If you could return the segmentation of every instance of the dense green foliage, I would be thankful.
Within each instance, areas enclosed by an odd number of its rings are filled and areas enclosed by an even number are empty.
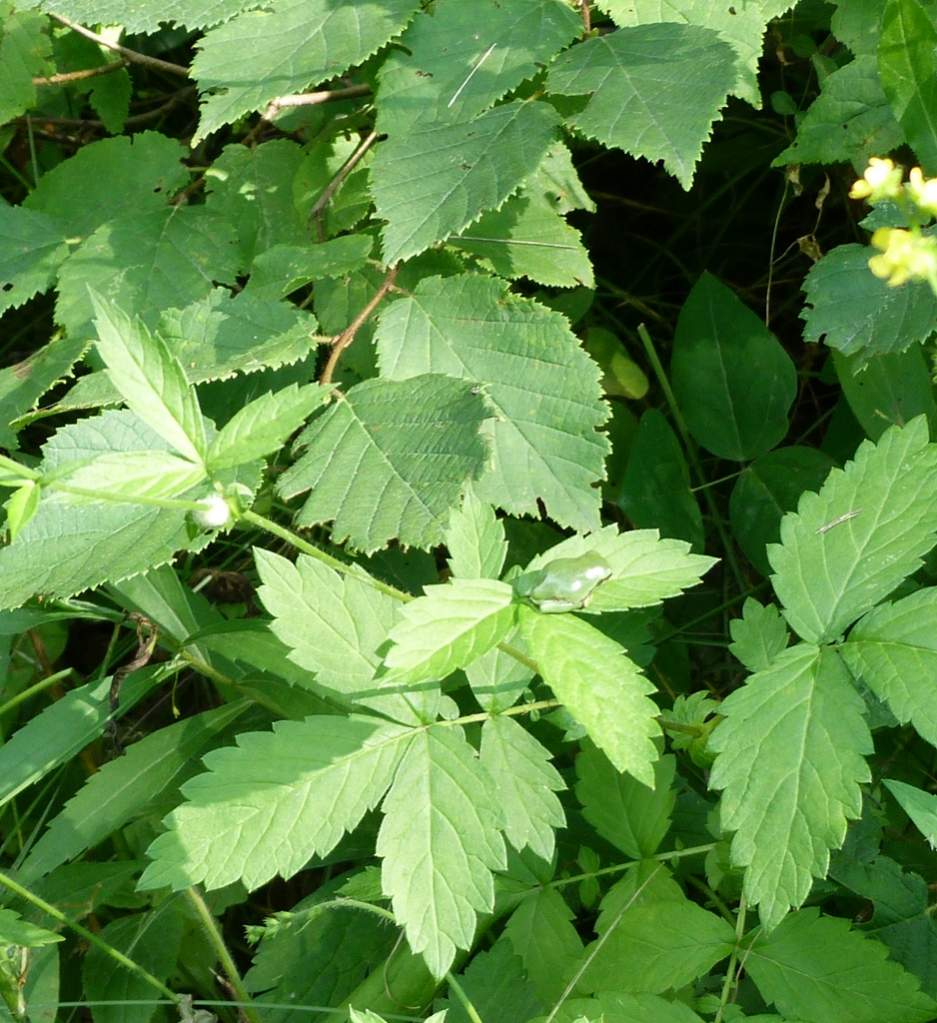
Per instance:
[[[435,1023],[923,1023],[937,1018],[937,793],[937,414],[929,360],[937,313],[937,3],[924,0],[385,0],[0,0],[0,765],[0,1021],[125,1023],[431,1020]]]

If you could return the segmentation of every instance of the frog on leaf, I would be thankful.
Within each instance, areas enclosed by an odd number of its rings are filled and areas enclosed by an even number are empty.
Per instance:
[[[595,589],[611,576],[612,570],[607,561],[595,551],[587,551],[576,557],[556,559],[540,569],[522,574],[515,579],[513,585],[516,595],[530,602],[542,613],[555,613],[579,610],[587,606]]]

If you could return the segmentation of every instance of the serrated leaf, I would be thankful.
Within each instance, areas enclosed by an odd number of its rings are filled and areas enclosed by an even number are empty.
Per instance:
[[[0,945],[14,945],[29,948],[37,948],[65,940],[64,936],[37,926],[23,919],[19,913],[7,908],[0,908]]]
[[[82,24],[122,25],[126,32],[133,34],[155,32],[163,23],[174,23],[194,29],[205,27],[229,20],[238,13],[261,5],[261,0],[146,0],[129,7],[120,0],[42,0],[41,7],[46,10],[50,9]]]
[[[872,155],[890,152],[904,141],[903,132],[897,123],[883,91],[873,56],[859,56],[847,65],[834,71],[824,79],[819,97],[811,105],[799,123],[795,141],[774,159],[773,165],[853,162],[856,167],[863,167]]]
[[[427,548],[442,540],[448,510],[457,503],[462,486],[482,474],[488,459],[486,445],[480,431],[488,414],[478,388],[439,374],[427,374],[400,382],[383,379],[369,380],[352,388],[302,432],[296,445],[306,449],[295,465],[282,475],[278,490],[287,498],[312,490],[296,520],[302,526],[333,520],[332,539],[338,543],[345,541],[368,553],[396,538],[404,544]]]
[[[565,788],[564,782],[551,763],[551,754],[522,726],[510,717],[501,715],[490,718],[483,724],[480,752],[481,763],[486,767],[495,785],[504,820],[503,830],[508,841],[519,851],[527,847],[542,860],[551,862],[555,844],[554,829],[565,827],[565,814],[555,793]]]
[[[896,799],[920,832],[926,838],[932,849],[937,849],[937,796],[901,782],[885,778],[884,784]]]
[[[315,854],[326,855],[383,797],[412,732],[407,728],[374,718],[326,716],[274,723],[272,732],[240,733],[237,747],[215,750],[203,759],[208,770],[187,782],[181,791],[187,800],[165,819],[169,830],[154,841],[147,852],[152,861],[139,880],[143,890],[169,886],[176,890],[201,882],[210,890],[240,880],[250,891],[276,876],[291,877]]]
[[[788,433],[788,414],[797,392],[797,376],[795,366],[772,332],[735,294],[715,277],[705,272],[694,286],[680,312],[674,340],[671,368],[672,387],[689,430],[699,443],[718,457],[745,462],[772,449]]]
[[[193,146],[226,124],[263,107],[277,96],[299,92],[336,76],[368,57],[404,28],[420,4],[415,0],[358,0],[353,4],[336,5],[329,0],[277,0],[270,10],[245,13],[204,35],[191,70],[203,95],[200,124],[193,141]],[[251,53],[250,75],[245,78],[242,54]]]
[[[923,738],[937,746],[937,709],[935,705],[933,682],[937,668],[937,639],[933,628],[937,611],[937,588],[927,588],[895,602],[881,605],[862,618],[849,633],[848,642],[838,648],[847,665],[891,711],[902,724],[911,723]]]
[[[65,232],[59,223],[42,213],[23,208],[0,204],[0,313],[20,305],[38,293],[45,291],[54,283],[59,268],[68,255]]]
[[[449,552],[448,565],[453,576],[465,579],[487,578],[496,579],[501,573],[507,552],[507,546],[503,524],[496,516],[492,508],[478,499],[470,488],[465,495],[461,506],[451,509],[445,544]]]
[[[0,123],[4,123],[25,112],[36,104],[36,89],[31,76],[42,73],[47,60],[51,55],[51,42],[46,32],[47,22],[44,17],[32,11],[21,11],[9,14],[4,18],[0,40]]]
[[[41,877],[101,842],[129,821],[145,813],[149,804],[176,790],[180,782],[197,772],[197,757],[228,725],[244,712],[248,702],[241,699],[160,729],[128,747],[123,756],[105,763],[51,821],[47,830],[31,848],[21,867],[22,877],[29,879]]]
[[[500,643],[515,625],[516,608],[513,602],[513,590],[509,584],[490,579],[456,579],[447,584],[424,587],[424,594],[401,608],[401,619],[390,631],[388,638],[391,644],[384,657],[388,681],[412,683],[444,679],[457,669],[466,667]]]
[[[479,497],[515,515],[539,515],[538,499],[543,501],[549,515],[560,523],[585,530],[597,527],[600,492],[593,486],[602,476],[609,441],[596,431],[609,416],[599,388],[599,369],[582,350],[564,318],[534,302],[511,295],[503,283],[478,275],[424,278],[409,297],[395,302],[382,313],[376,337],[382,375],[402,380],[427,372],[444,373],[484,385],[484,392],[497,417],[490,426],[495,463],[473,488]]]
[[[837,40],[847,46],[856,55],[876,55],[884,4],[884,0],[837,0],[835,12],[831,15],[831,28]]]
[[[666,169],[689,190],[704,141],[737,79],[736,53],[714,30],[696,25],[661,23],[623,29],[582,42],[558,58],[548,70],[547,89],[555,94],[591,96],[584,110],[568,120],[571,127],[607,146],[620,148],[632,155],[663,162]]]
[[[37,511],[41,495],[41,489],[39,484],[32,480],[28,480],[15,490],[4,503],[3,507],[6,513],[6,525],[11,543],[15,541],[22,530],[35,515]]]
[[[251,275],[244,293],[259,299],[277,300],[308,284],[324,278],[342,277],[364,267],[373,247],[374,239],[368,234],[352,234],[330,239],[317,244],[293,245],[276,244],[256,256],[251,266]]]
[[[378,217],[387,222],[382,232],[383,259],[389,265],[421,253],[435,243],[463,230],[485,211],[499,207],[536,167],[554,139],[560,116],[548,103],[519,100],[502,105],[471,120],[454,124],[419,123],[406,133],[391,136],[377,151],[371,170],[371,189]]]
[[[753,674],[745,685],[723,701],[720,712],[725,717],[709,738],[709,748],[718,754],[710,779],[712,787],[723,790],[721,812],[723,827],[735,832],[731,847],[732,863],[746,868],[744,889],[751,905],[757,903],[762,921],[768,929],[777,926],[790,908],[799,906],[808,895],[814,878],[826,876],[830,850],[839,847],[845,839],[847,820],[859,817],[861,810],[861,784],[871,777],[864,757],[872,751],[872,739],[863,716],[864,705],[836,651],[802,643],[781,653],[769,668]]]
[[[452,964],[457,949],[469,949],[474,938],[478,913],[491,912],[495,904],[492,871],[505,868],[505,853],[491,780],[459,728],[437,725],[414,735],[383,805],[384,818],[377,840],[377,854],[383,858],[382,877],[384,890],[391,898],[395,917],[403,926],[412,951],[423,956],[433,977],[442,977]]]
[[[899,288],[892,287],[869,272],[868,260],[877,251],[854,243],[836,247],[813,266],[805,278],[804,341],[823,343],[845,355],[856,357],[856,370],[872,355],[901,352],[913,344],[925,341],[931,334],[937,314],[937,299],[926,283],[910,282]]]
[[[528,1020],[544,1009],[544,1003],[525,975],[523,962],[508,939],[500,939],[489,949],[476,954],[458,978],[459,985],[476,1012],[470,1015],[463,1001],[455,996],[451,984],[449,997],[441,1003],[446,1013],[445,1023],[475,1023],[476,1017],[488,1023],[515,1023],[519,1020]]]
[[[300,387],[295,384],[276,392],[264,394],[236,412],[212,441],[205,459],[212,470],[224,469],[265,457],[279,449],[304,422],[315,408],[323,403],[328,395],[328,390],[314,383]]]
[[[528,687],[533,680],[535,672],[526,664],[499,648],[495,648],[466,668],[466,673],[473,695],[483,709],[492,714],[499,714],[511,707]],[[526,648],[518,628],[506,636],[505,644],[526,654]]]
[[[876,444],[865,441],[843,470],[834,469],[818,494],[804,493],[795,512],[785,516],[781,524],[781,543],[768,548],[768,556],[775,573],[771,580],[792,628],[806,641],[821,643],[835,640],[846,627],[884,598],[906,577],[921,567],[921,557],[937,542],[937,445],[928,445],[927,422],[921,416],[904,427],[890,427]]]
[[[933,1018],[934,1002],[919,991],[917,981],[896,963],[887,960],[887,950],[881,943],[865,938],[851,930],[846,920],[820,916],[818,910],[811,908],[793,914],[771,933],[756,938],[746,958],[746,969],[764,998],[787,1016],[817,1023],[845,1017],[860,1023],[923,1023]]]
[[[399,693],[392,687],[383,695],[377,677],[388,632],[399,619],[401,604],[359,579],[340,573],[303,554],[294,563],[257,547],[254,553],[262,583],[257,595],[274,618],[270,629],[291,652],[289,660],[314,673],[318,684],[344,703],[370,708],[412,725],[435,716],[438,706],[438,689],[426,687],[417,692]]]
[[[653,786],[649,788],[615,769],[607,757],[600,750],[587,746],[576,758],[576,796],[582,806],[584,816],[599,834],[631,858],[638,860],[652,857],[669,829],[676,796],[673,786],[676,764],[674,756],[666,755],[655,761]]]
[[[115,497],[119,496],[134,504],[137,498],[165,499],[177,497],[189,491],[207,477],[205,467],[166,451],[105,453],[67,468],[44,481],[45,485],[61,491],[69,502],[85,504],[99,500],[102,494]]]
[[[558,890],[550,887],[542,887],[522,900],[509,919],[504,932],[523,962],[529,979],[545,1003],[549,1004],[559,997],[580,964],[583,950],[582,942],[573,923],[574,915]]]
[[[151,334],[141,322],[132,319],[118,307],[92,292],[91,296],[97,332],[96,348],[107,368],[110,379],[130,409],[184,457],[198,464],[203,463],[206,447],[204,423],[195,389],[189,385],[181,365],[162,339]]]
[[[733,654],[749,671],[754,673],[768,669],[788,645],[789,635],[787,625],[775,604],[763,605],[749,596],[743,605],[741,618],[733,619],[730,623],[731,644],[729,648]]]
[[[544,615],[521,607],[521,623],[524,637],[546,683],[616,768],[650,787],[654,784],[654,762],[659,757],[653,739],[661,733],[656,720],[657,707],[649,697],[655,688],[626,655],[623,648],[586,622],[569,614]]]
[[[937,14],[932,4],[918,0],[888,0],[884,10],[878,47],[878,70],[881,84],[909,144],[926,170],[931,173],[937,171],[937,83]]]

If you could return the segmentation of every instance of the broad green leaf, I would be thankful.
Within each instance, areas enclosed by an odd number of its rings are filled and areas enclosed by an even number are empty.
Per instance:
[[[919,991],[916,979],[897,964],[888,960],[886,947],[851,930],[847,920],[820,916],[819,910],[811,908],[793,914],[771,933],[757,936],[746,957],[746,970],[766,1001],[773,1004],[786,1016],[818,1023],[836,1019],[848,1019],[857,1023],[924,1023],[934,1017],[934,1002]]]
[[[833,469],[819,493],[804,493],[795,513],[788,513],[781,522],[781,543],[768,548],[768,556],[775,573],[771,579],[791,627],[806,641],[821,643],[834,641],[846,627],[884,598],[906,577],[920,568],[922,556],[937,542],[937,445],[928,445],[926,420],[920,416],[904,428],[890,427],[876,445],[866,440],[843,470]]]
[[[466,668],[466,674],[474,696],[482,708],[492,714],[499,714],[513,706],[533,680],[535,673],[529,666],[499,648],[495,648]],[[527,653],[519,628],[506,635],[505,644],[516,650]]]
[[[428,12],[417,14],[400,41],[406,52],[394,54],[382,67],[378,89],[376,129],[391,134],[406,134],[418,122],[466,122],[533,75],[581,31],[581,20],[563,0],[513,0],[509,5],[493,0],[480,0],[468,5],[460,0],[444,0]]]
[[[15,421],[33,409],[43,394],[69,374],[75,364],[84,353],[90,342],[79,339],[59,339],[40,347],[23,361],[0,370],[0,447],[15,449],[17,444],[16,437]]]
[[[5,908],[0,908],[0,945],[16,945],[28,948],[37,948],[64,940],[64,936],[37,926],[25,920],[15,911]]]
[[[212,470],[224,469],[265,457],[279,449],[294,432],[304,423],[313,410],[324,402],[328,395],[327,389],[311,384],[300,387],[295,384],[276,392],[264,394],[236,412],[212,441],[205,459]]]
[[[286,499],[311,491],[296,520],[302,527],[334,519],[332,534],[335,543],[346,541],[368,553],[396,538],[405,545],[428,548],[442,540],[449,509],[457,504],[463,486],[483,473],[488,458],[486,444],[480,431],[489,414],[477,388],[437,373],[400,381],[376,379],[355,386],[306,428],[296,443],[305,453],[280,479],[279,491]]]
[[[570,614],[544,615],[521,607],[523,634],[543,677],[557,698],[576,719],[617,770],[628,773],[650,788],[654,785],[654,762],[659,757],[653,739],[661,733],[656,720],[657,707],[649,697],[655,688],[626,655],[623,648],[586,622]]]
[[[548,1004],[558,998],[579,966],[583,950],[582,941],[573,923],[574,915],[558,889],[549,887],[542,887],[522,899],[505,926],[505,934],[524,963],[528,978],[542,998]]]
[[[655,761],[653,786],[649,788],[615,769],[607,757],[598,749],[588,747],[576,757],[576,796],[582,806],[584,816],[599,834],[631,858],[638,860],[653,856],[670,827],[676,796],[673,786],[675,776],[676,760],[668,754]]]
[[[187,152],[178,141],[156,132],[148,131],[137,134],[94,141],[80,147],[75,154],[45,172],[34,189],[24,201],[25,207],[52,217],[66,234],[77,241],[83,240],[104,223],[141,214],[165,212],[168,199],[188,182],[188,173],[181,161]],[[56,5],[55,11],[69,16],[61,6]],[[101,23],[100,17],[91,17],[91,23]],[[122,23],[122,18],[116,18],[113,23]]]
[[[0,39],[0,124],[24,113],[36,104],[37,94],[31,76],[41,74],[48,59],[51,55],[51,41],[46,33],[47,21],[43,16],[31,11],[22,11],[6,15],[3,21]]]
[[[74,689],[32,718],[9,738],[0,749],[0,805],[4,805],[28,786],[38,781],[55,768],[69,760],[100,734],[110,720],[118,720],[152,690],[159,680],[159,675],[151,668],[130,673],[122,683],[118,706],[112,709],[109,697],[111,677]]]
[[[0,204],[0,313],[20,305],[38,293],[46,291],[54,282],[59,268],[68,255],[65,232],[59,223],[42,213],[23,208]]]
[[[922,790],[895,780],[885,779],[884,783],[932,848],[937,848],[937,795]]]
[[[135,321],[119,308],[92,292],[97,334],[96,348],[106,365],[111,382],[132,411],[184,457],[198,464],[203,463],[206,447],[204,423],[195,389],[190,386],[180,363],[162,339],[151,334],[140,321]]]
[[[242,11],[260,6],[259,0],[157,0],[145,0],[130,7],[120,0],[42,0],[40,5],[43,9],[52,10],[80,23],[114,25],[122,25],[127,33],[154,33],[163,23],[175,23],[192,29],[205,27],[229,20]]]
[[[763,923],[770,929],[779,923],[790,908],[799,906],[808,895],[814,878],[826,876],[830,851],[843,843],[848,819],[861,815],[861,783],[871,779],[865,756],[873,751],[871,736],[863,716],[864,704],[853,686],[847,670],[834,650],[801,644],[782,652],[771,666],[751,676],[746,684],[723,701],[720,712],[725,717],[710,737],[709,748],[718,754],[710,779],[711,786],[722,790],[721,817],[724,828],[735,832],[731,848],[732,863],[745,868],[745,891],[751,905],[757,903]]]
[[[237,248],[234,225],[201,206],[180,205],[138,214],[127,213],[120,218],[104,224],[87,237],[62,267],[55,319],[73,336],[92,336],[91,320],[93,311],[88,292],[89,286],[119,308],[130,310],[149,327],[154,327],[162,310],[187,305],[207,296],[215,284],[234,284],[237,270]]]
[[[839,648],[846,664],[891,711],[902,724],[911,723],[923,738],[937,746],[937,707],[935,703],[933,681],[937,667],[937,635],[933,632],[937,609],[937,588],[926,588],[895,602],[881,605],[862,618],[849,633],[848,641]]]
[[[174,498],[190,490],[206,478],[205,467],[165,451],[117,452],[98,455],[89,461],[66,467],[62,472],[46,478],[44,484],[53,489],[60,489],[67,501],[85,504],[99,500],[101,494],[124,498],[131,503],[136,503],[137,498]]]
[[[656,994],[672,989],[678,989],[700,977],[731,952],[735,939],[733,927],[721,917],[683,898],[632,906],[616,916],[614,926],[607,929],[599,942],[586,948],[583,960],[588,963],[580,982],[580,989],[589,993],[609,990]]]
[[[497,578],[501,573],[507,552],[503,523],[496,516],[492,508],[478,499],[470,488],[466,492],[461,506],[452,509],[444,542],[449,552],[448,565],[453,576],[464,579]]]
[[[806,303],[803,312],[805,342],[822,342],[848,356],[856,356],[856,371],[870,356],[900,352],[913,344],[925,341],[931,334],[937,314],[937,299],[926,284],[912,281],[898,288],[892,287],[870,273],[867,261],[877,250],[854,244],[837,246],[812,267],[805,280]]]
[[[849,358],[834,350],[833,360],[840,385],[853,413],[871,440],[877,440],[889,425],[901,425],[922,414],[926,415],[931,429],[937,429],[937,412],[928,363],[922,348],[916,345],[901,352],[877,355],[867,358],[863,352]]]
[[[412,733],[407,728],[374,718],[328,716],[275,722],[272,731],[240,733],[237,747],[214,750],[203,759],[208,771],[191,779],[181,788],[186,800],[165,819],[168,830],[153,842],[147,852],[152,860],[138,883],[143,890],[171,886],[175,891],[200,882],[211,890],[240,880],[251,891],[276,875],[289,879],[315,854],[325,855],[381,800]]]
[[[385,892],[391,897],[395,918],[403,927],[412,950],[423,957],[433,977],[441,978],[449,970],[458,949],[469,949],[474,939],[478,913],[490,913],[494,907],[493,871],[505,868],[505,849],[499,830],[497,798],[489,775],[458,728],[437,725],[414,735],[383,805],[384,818],[377,839],[377,854],[383,858],[382,879]]]
[[[680,443],[663,414],[658,409],[649,409],[642,415],[637,432],[628,453],[628,462],[616,503],[639,530],[651,527],[659,529],[663,536],[685,540],[698,550],[703,549],[704,535],[702,518],[696,498],[690,488],[689,472]]]
[[[511,295],[503,283],[480,275],[423,278],[409,297],[396,301],[382,313],[376,338],[382,375],[403,380],[426,372],[443,373],[482,385],[496,417],[488,428],[493,442],[493,464],[473,488],[478,497],[515,515],[539,515],[538,499],[556,522],[584,530],[597,527],[600,494],[594,485],[601,479],[609,441],[597,431],[609,415],[599,389],[599,370],[581,348],[564,318],[537,303]]]
[[[789,639],[788,627],[775,604],[765,606],[749,596],[743,605],[741,618],[733,619],[730,623],[731,644],[730,649],[734,656],[752,673],[767,670],[787,647]]]
[[[144,814],[149,805],[177,790],[180,783],[198,771],[198,756],[246,709],[247,701],[242,700],[227,704],[155,731],[128,747],[123,756],[105,763],[51,821],[47,830],[32,847],[21,868],[21,875],[28,879],[41,877],[97,845],[128,822]]]
[[[671,367],[672,387],[689,430],[701,445],[719,457],[745,462],[772,449],[788,431],[788,414],[797,392],[797,377],[794,363],[762,321],[714,276],[704,273],[694,286],[680,312],[675,334]]]
[[[316,244],[292,245],[276,244],[256,256],[252,264],[250,279],[244,292],[256,298],[274,300],[285,297],[301,287],[324,278],[342,277],[363,267],[373,247],[374,239],[368,234],[352,234],[335,238]]]
[[[414,683],[444,679],[457,669],[466,667],[500,643],[515,625],[516,607],[512,588],[509,584],[490,579],[455,579],[446,585],[425,586],[423,595],[402,606],[400,619],[387,636],[391,644],[384,657],[388,681]]]
[[[369,57],[405,26],[419,6],[416,0],[357,0],[352,4],[336,4],[329,0],[277,0],[268,10],[244,13],[203,36],[191,70],[203,95],[199,128],[193,140],[193,146],[223,126],[251,112],[260,110],[279,95],[301,92],[338,75]],[[250,74],[245,76],[243,54],[250,54]]]
[[[550,752],[513,718],[504,715],[491,717],[483,724],[480,752],[481,763],[486,767],[494,783],[504,820],[504,835],[515,849],[522,850],[526,847],[546,863],[552,860],[555,843],[554,829],[565,827],[565,814],[555,793],[566,788],[563,780],[552,765]]]
[[[547,89],[556,94],[590,97],[584,110],[567,121],[574,129],[606,146],[620,148],[634,156],[663,162],[665,168],[689,190],[701,150],[738,75],[735,51],[712,28],[686,24],[662,23],[626,28],[582,42],[558,58],[548,70]]]
[[[801,446],[781,447],[762,455],[744,469],[733,487],[729,502],[729,520],[734,538],[748,559],[763,576],[769,576],[771,571],[767,550],[768,545],[779,541],[781,521],[785,514],[796,509],[801,495],[806,491],[818,491],[834,466],[833,460],[819,449]]]
[[[475,955],[465,970],[459,975],[458,982],[474,1008],[476,1015],[470,1016],[462,1002],[451,991],[444,1003],[444,1023],[474,1023],[479,1018],[488,1023],[515,1023],[519,1020],[527,1021],[542,1010],[545,1004],[525,974],[524,963],[509,940],[501,938],[489,949]]]
[[[875,55],[877,51],[885,0],[836,0],[836,9],[831,18],[831,29],[837,40],[846,45],[856,56],[865,55]]]
[[[891,151],[904,141],[904,135],[894,116],[883,91],[874,56],[859,56],[847,65],[834,71],[824,79],[819,97],[813,102],[799,123],[795,141],[774,159],[773,166],[801,164],[852,162],[856,170],[862,170],[871,156]]]
[[[572,536],[534,558],[526,567],[527,572],[542,568],[554,559],[579,557],[587,551],[593,551],[603,557],[613,571],[611,577],[596,588],[584,613],[605,613],[653,606],[694,586],[716,561],[711,558],[690,553],[688,544],[680,540],[660,539],[657,530],[633,530],[620,533],[615,525],[608,525],[586,536]]]
[[[339,703],[368,707],[412,725],[435,716],[438,706],[438,690],[430,687],[403,694],[389,686],[383,695],[377,676],[388,632],[400,618],[401,604],[360,579],[340,573],[303,554],[294,563],[256,547],[254,553],[262,584],[257,595],[274,618],[270,630],[290,651],[290,661],[314,673],[318,686]]]
[[[884,11],[878,48],[878,69],[882,87],[910,145],[927,173],[937,173],[937,35],[937,9],[927,0],[888,0]]]
[[[377,215],[386,222],[382,235],[383,259],[389,265],[416,255],[438,242],[468,227],[482,212],[499,207],[537,166],[555,137],[560,117],[548,103],[518,100],[495,108],[468,121],[453,124],[419,123],[406,133],[393,135],[378,148],[371,170],[371,188]]]
[[[601,992],[592,998],[574,998],[565,1002],[551,1020],[546,1017],[539,1017],[529,1023],[702,1023],[701,1018],[681,1001],[672,1002],[655,995],[621,993],[617,992]]]

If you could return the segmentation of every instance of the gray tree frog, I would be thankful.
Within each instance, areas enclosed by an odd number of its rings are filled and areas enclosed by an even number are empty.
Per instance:
[[[588,551],[577,557],[560,558],[548,563],[545,567],[519,576],[513,583],[515,593],[535,605],[541,612],[552,613],[572,611],[584,608],[588,603],[595,589],[612,575],[608,562],[595,551]]]

